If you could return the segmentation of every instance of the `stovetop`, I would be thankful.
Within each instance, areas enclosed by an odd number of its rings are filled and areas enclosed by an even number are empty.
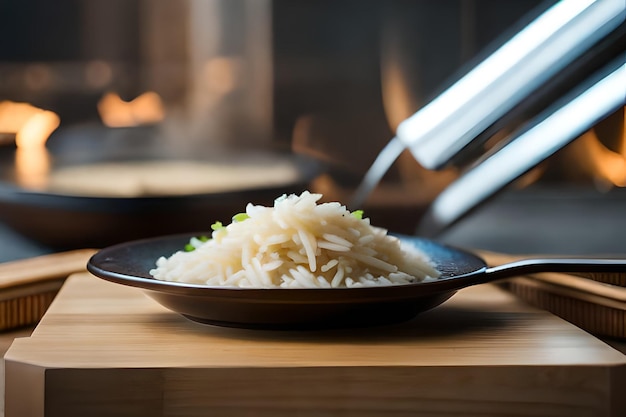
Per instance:
[[[536,254],[597,255],[626,255],[626,189],[616,189],[603,193],[590,188],[558,187],[543,186],[504,192],[439,236],[437,240],[456,246],[515,254],[531,253]],[[0,263],[59,251],[21,236],[0,222]]]

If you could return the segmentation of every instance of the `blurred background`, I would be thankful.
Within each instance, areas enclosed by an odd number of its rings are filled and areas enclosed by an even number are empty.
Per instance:
[[[391,0],[98,0],[0,1],[0,262],[73,247],[102,246],[132,238],[206,229],[216,220],[228,221],[228,213],[240,212],[248,201],[266,204],[282,193],[307,189],[322,192],[325,199],[345,202],[402,120],[416,112],[482,58],[556,2],[529,0]],[[436,238],[456,245],[516,253],[623,253],[626,230],[626,146],[623,109],[617,111]],[[403,153],[363,207],[374,223],[396,232],[413,234],[430,204],[464,169],[456,165],[435,171],[422,168],[408,153]],[[496,138],[507,134],[505,128],[493,133]]]

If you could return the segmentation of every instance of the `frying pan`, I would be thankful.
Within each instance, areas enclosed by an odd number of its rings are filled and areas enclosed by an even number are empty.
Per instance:
[[[213,287],[155,280],[149,274],[159,256],[169,256],[182,248],[191,237],[207,233],[201,232],[193,234],[173,235],[128,242],[102,249],[89,260],[87,267],[91,273],[108,281],[142,289],[152,298],[167,308],[197,322],[221,326],[263,329],[298,329],[372,326],[409,320],[420,313],[436,307],[464,288],[522,274],[548,272],[605,273],[623,277],[626,272],[626,259],[531,259],[489,268],[484,260],[466,251],[425,239],[411,236],[398,236],[405,244],[410,245],[425,253],[434,263],[442,275],[436,281],[383,287],[319,289],[253,289]]]
[[[36,189],[21,185],[16,177],[15,150],[8,147],[0,148],[0,220],[20,234],[50,247],[61,249],[108,246],[117,243],[160,235],[189,232],[208,227],[207,220],[227,220],[249,201],[270,206],[278,195],[302,192],[321,171],[321,165],[312,159],[277,149],[222,149],[208,143],[204,148],[184,151],[163,143],[157,129],[148,127],[110,129],[97,125],[86,124],[58,130],[50,137],[47,146],[52,162],[52,170],[100,163],[150,161],[191,161],[210,164],[214,162],[259,166],[289,162],[297,171],[298,179],[280,184],[201,193],[124,196],[103,196],[60,192],[50,188]]]

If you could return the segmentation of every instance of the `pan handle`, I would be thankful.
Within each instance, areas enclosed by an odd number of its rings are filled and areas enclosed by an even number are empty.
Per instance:
[[[498,279],[531,274],[550,272],[555,273],[567,273],[583,277],[608,284],[626,287],[626,259],[581,258],[540,258],[536,259],[527,259],[487,268],[485,272],[489,279],[489,281]]]

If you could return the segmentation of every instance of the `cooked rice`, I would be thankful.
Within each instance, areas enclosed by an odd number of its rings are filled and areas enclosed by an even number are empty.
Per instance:
[[[355,287],[405,284],[435,279],[440,275],[425,255],[413,248],[405,247],[398,238],[388,235],[385,229],[371,226],[368,218],[361,219],[351,214],[345,207],[336,202],[317,204],[322,195],[305,192],[300,195],[285,195],[277,199],[273,207],[248,204],[246,210],[248,218],[214,231],[210,240],[202,242],[198,239],[190,240],[195,249],[189,252],[179,251],[168,258],[162,257],[156,261],[157,267],[149,272],[157,279],[211,286],[253,288],[322,288]]]

